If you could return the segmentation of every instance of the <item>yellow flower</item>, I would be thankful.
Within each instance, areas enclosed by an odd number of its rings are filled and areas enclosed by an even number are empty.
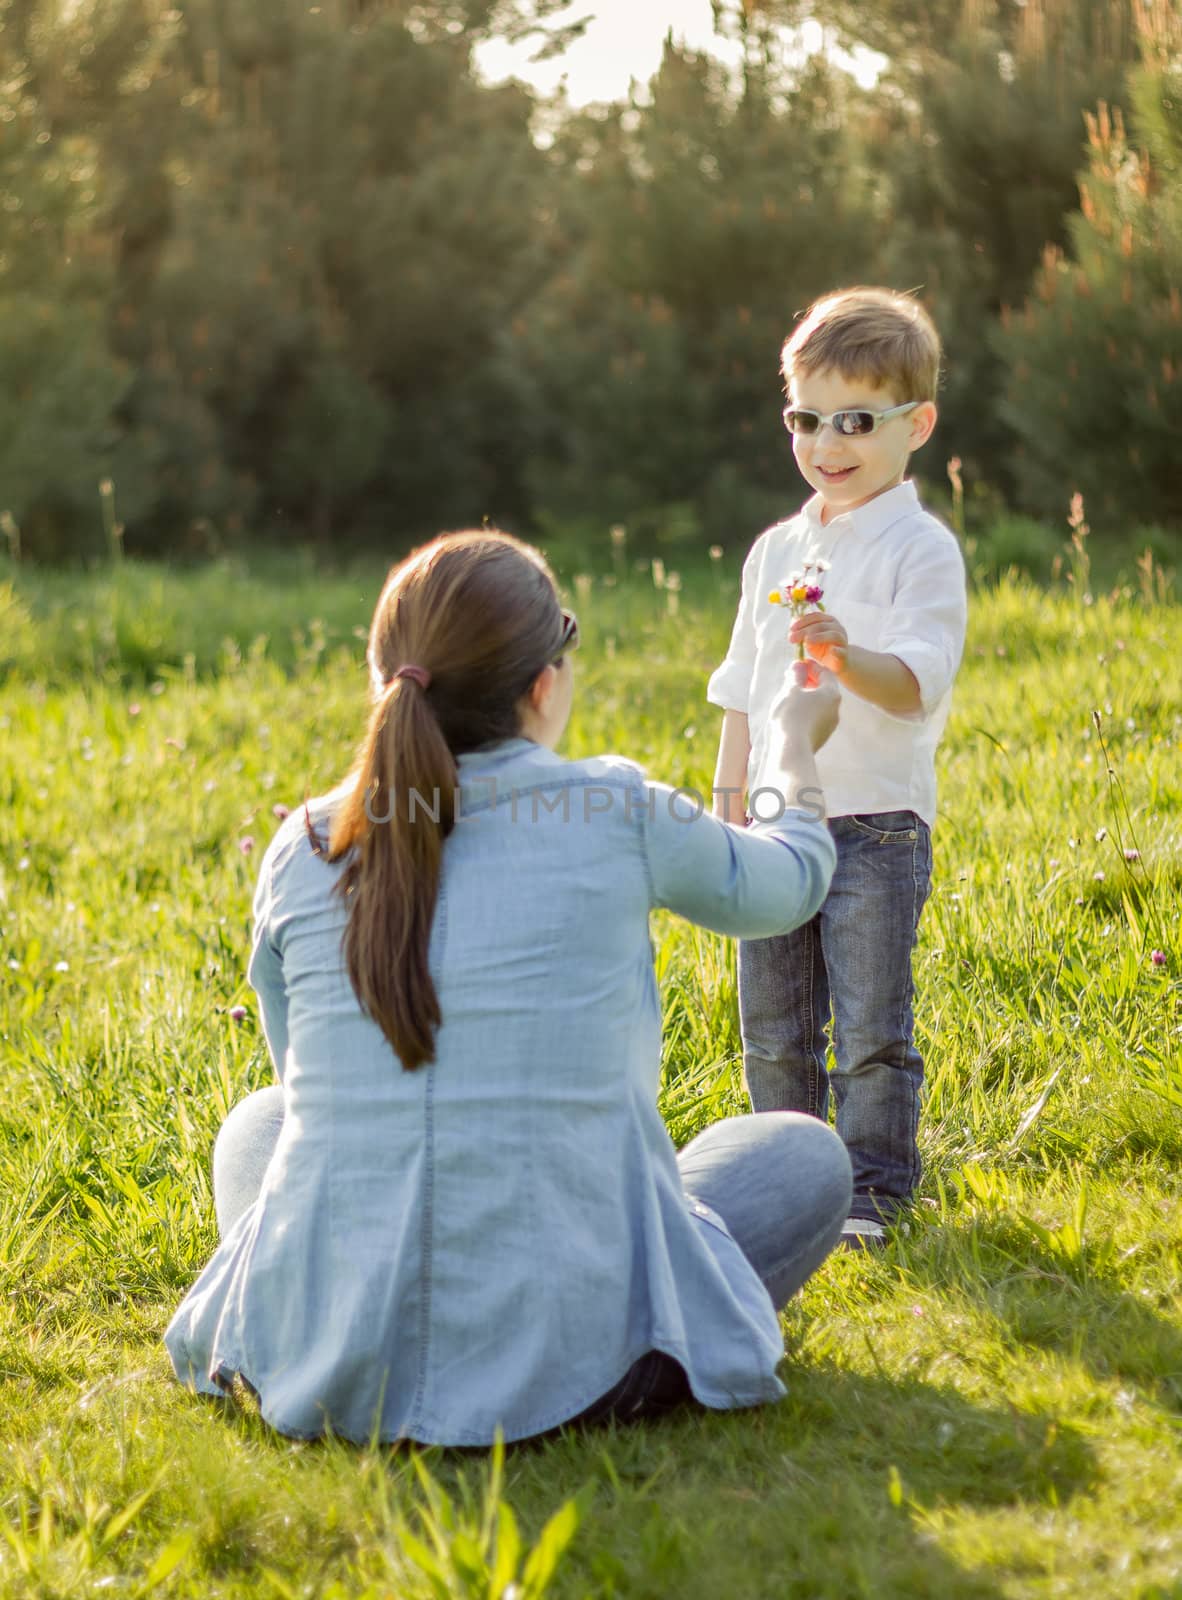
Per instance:
[[[782,604],[782,596],[780,590],[776,589],[770,592],[768,596],[769,603],[776,605]]]
[[[803,584],[798,584],[790,590],[790,597],[792,601],[799,603],[804,603],[807,599],[807,587]]]

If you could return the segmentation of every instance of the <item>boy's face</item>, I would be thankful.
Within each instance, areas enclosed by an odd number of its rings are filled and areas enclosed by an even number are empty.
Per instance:
[[[870,435],[839,435],[830,424],[824,424],[816,434],[792,434],[793,455],[804,478],[823,498],[825,519],[860,506],[903,481],[910,453],[926,442],[936,423],[936,406],[925,400],[913,411],[890,418]],[[882,411],[916,398],[911,395],[897,394],[872,382],[846,378],[833,369],[794,374],[789,383],[789,404],[827,415],[846,410]]]

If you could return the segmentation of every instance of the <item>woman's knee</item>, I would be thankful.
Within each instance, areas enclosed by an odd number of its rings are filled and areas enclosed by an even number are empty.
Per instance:
[[[224,1235],[242,1213],[256,1198],[282,1128],[284,1103],[282,1087],[275,1085],[252,1093],[233,1107],[223,1123],[215,1141],[212,1164],[215,1207],[220,1232]]]
[[[276,1139],[283,1119],[283,1091],[280,1085],[273,1085],[253,1092],[233,1106],[223,1122],[215,1139],[214,1163],[236,1159],[248,1149]]]
[[[771,1111],[724,1119],[707,1127],[679,1154],[679,1165],[686,1188],[727,1215],[733,1210],[738,1215],[750,1209],[764,1217],[770,1210],[779,1216],[800,1218],[809,1212],[822,1221],[831,1216],[847,1217],[852,1193],[852,1168],[843,1142],[828,1125],[806,1113]]]
[[[853,1173],[848,1151],[837,1133],[823,1121],[797,1113],[787,1113],[799,1119],[793,1136],[798,1150],[807,1150],[807,1158],[814,1172],[818,1209],[829,1210],[843,1219],[848,1216],[853,1190]]]
[[[805,1113],[778,1111],[758,1114],[752,1119],[760,1125],[760,1143],[778,1148],[780,1158],[776,1165],[790,1183],[796,1195],[806,1194],[819,1216],[847,1216],[852,1197],[853,1179],[850,1158],[841,1139],[827,1123]]]

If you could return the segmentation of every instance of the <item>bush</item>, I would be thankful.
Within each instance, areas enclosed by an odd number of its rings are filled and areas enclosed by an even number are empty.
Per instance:
[[[1005,514],[995,520],[976,544],[975,563],[992,576],[999,576],[1012,568],[1041,580],[1050,579],[1056,556],[1062,553],[1064,538],[1045,522],[1017,514]]]

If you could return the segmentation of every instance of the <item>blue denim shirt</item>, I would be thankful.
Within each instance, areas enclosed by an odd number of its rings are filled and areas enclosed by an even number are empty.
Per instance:
[[[331,891],[340,870],[312,853],[300,810],[276,834],[261,867],[250,975],[284,1094],[284,1125],[259,1198],[228,1234],[176,1313],[165,1338],[178,1377],[211,1394],[239,1373],[258,1391],[263,1415],[282,1432],[474,1445],[537,1434],[577,1414],[617,1382],[646,1350],[663,1350],[683,1365],[696,1398],[710,1407],[748,1406],[783,1394],[774,1370],[783,1352],[778,1317],[761,1282],[717,1216],[684,1196],[672,1144],[656,1107],[662,1023],[648,931],[649,911],[663,906],[721,933],[755,938],[785,932],[812,915],[824,899],[835,856],[826,826],[794,811],[772,829],[730,829],[618,758],[570,762],[522,738],[460,758],[462,818],[446,842],[429,958],[442,1009],[435,1064],[405,1073],[380,1029],[361,1012],[341,960],[345,907]],[[325,834],[335,796],[311,803],[312,819]]]

